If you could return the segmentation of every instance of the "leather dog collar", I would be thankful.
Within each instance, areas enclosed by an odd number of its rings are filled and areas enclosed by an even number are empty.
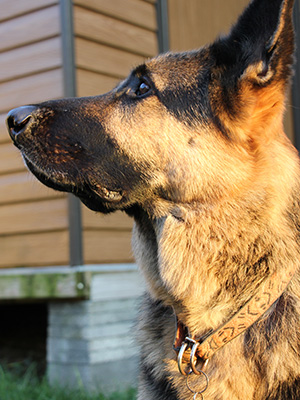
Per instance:
[[[279,274],[275,273],[261,284],[256,294],[227,322],[215,331],[211,331],[199,340],[190,337],[188,333],[188,328],[184,326],[181,322],[177,320],[177,329],[176,336],[173,347],[177,355],[178,367],[181,374],[187,375],[192,371],[198,375],[202,373],[205,368],[208,361],[219,349],[242,333],[255,323],[275,302],[282,294],[290,282],[296,271],[297,266],[293,266]],[[187,370],[182,364],[187,364]]]

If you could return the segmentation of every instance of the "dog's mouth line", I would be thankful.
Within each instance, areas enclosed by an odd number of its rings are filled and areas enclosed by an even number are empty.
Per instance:
[[[88,182],[87,184],[81,183],[77,186],[70,178],[68,174],[60,171],[48,172],[39,166],[23,154],[24,160],[28,168],[40,181],[46,185],[51,187],[56,190],[70,192],[76,195],[92,197],[89,195],[94,194],[99,200],[103,200],[116,203],[121,201],[125,195],[123,190],[120,189],[116,190],[112,190],[98,183],[92,182]]]
[[[97,184],[91,188],[94,193],[102,198],[104,198],[109,201],[112,202],[117,202],[121,201],[124,196],[124,194],[122,190],[111,190],[101,185]]]

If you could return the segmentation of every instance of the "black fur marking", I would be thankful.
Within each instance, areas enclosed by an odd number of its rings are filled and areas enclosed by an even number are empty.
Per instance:
[[[223,68],[222,75],[223,87],[234,89],[236,83],[247,67],[261,61],[264,63],[265,67],[260,75],[264,75],[268,70],[268,66],[275,70],[279,58],[283,58],[285,67],[280,77],[286,79],[290,76],[291,72],[290,66],[293,62],[293,35],[290,25],[287,20],[288,29],[286,26],[281,36],[277,43],[273,43],[274,37],[278,26],[280,11],[282,4],[282,0],[253,0],[241,16],[229,35],[218,40],[211,46],[212,54],[216,61],[216,66]],[[259,86],[263,86],[262,82]]]
[[[168,54],[168,62],[171,66],[169,72],[169,82],[167,87],[163,91],[156,93],[159,99],[172,115],[180,121],[191,126],[195,126],[201,123],[208,123],[211,119],[211,111],[208,94],[209,86],[210,67],[208,61],[203,58],[206,53],[198,52],[188,52],[180,54]],[[185,81],[183,75],[189,76],[191,73],[188,66],[189,63],[196,64],[198,72],[196,76],[194,75],[188,77],[189,85],[187,86]],[[183,78],[178,77],[178,70]]]
[[[168,379],[166,375],[162,375],[162,379],[156,379],[153,373],[153,369],[151,367],[141,363],[141,376],[143,380],[147,383],[147,388],[152,395],[152,398],[155,398],[157,400],[180,400],[176,390],[172,385],[171,381]]]
[[[175,334],[175,315],[173,309],[164,305],[162,301],[158,300],[156,301],[151,298],[147,293],[143,299],[142,309],[146,309],[150,310],[148,317],[145,321],[149,334],[154,342],[160,341],[162,337],[162,333],[165,326],[168,321],[174,321],[174,336]],[[170,341],[170,346],[172,346],[172,337]],[[155,324],[152,322],[155,321]]]
[[[135,75],[139,77],[143,76],[148,74],[148,70],[146,64],[141,64],[132,71],[132,75]]]
[[[274,392],[267,397],[266,396],[266,400],[299,400],[300,398],[300,378],[297,378],[293,380],[289,382],[289,381],[282,382],[278,385],[277,389],[273,391]],[[283,361],[284,363],[284,358]]]
[[[231,32],[230,35],[215,42],[212,48],[217,61],[217,65],[230,67],[230,75],[233,77],[239,77],[246,67],[259,61],[264,61],[268,63],[270,56],[268,46],[273,35],[277,28],[279,12],[283,0],[261,1],[253,1],[244,12]],[[268,18],[264,17],[268,14]]]
[[[246,331],[244,340],[245,346],[245,357],[254,361],[259,375],[263,377],[268,366],[269,361],[269,357],[260,357],[263,353],[268,354],[276,345],[282,341],[282,332],[284,332],[286,325],[290,327],[289,335],[286,338],[291,350],[295,352],[296,357],[300,357],[300,345],[294,346],[295,343],[299,343],[300,334],[299,331],[299,317],[292,297],[285,293],[277,300],[272,309],[268,311],[251,327]],[[291,371],[289,379],[283,382],[277,382],[265,399],[268,400],[300,400],[300,377],[294,376]],[[283,367],[287,361],[282,353],[282,358],[279,362],[283,363]],[[273,356],[270,352],[270,358]]]
[[[211,119],[214,125],[221,134],[227,139],[231,139],[231,134],[224,126],[220,118],[216,115],[212,113],[211,115]]]
[[[165,335],[164,329],[170,321],[174,322],[174,336],[175,334],[175,316],[172,308],[164,305],[162,301],[156,300],[158,301],[153,300],[148,294],[145,294],[141,308],[143,310],[148,312],[143,313],[143,325],[142,330],[147,332],[147,340],[151,343],[156,343],[156,346],[160,347],[163,343]],[[142,342],[141,359],[140,367],[141,377],[149,392],[155,400],[179,400],[179,397],[175,388],[173,387],[171,378],[167,374],[163,372],[165,365],[163,359],[163,353],[161,360],[161,372],[158,378],[156,377],[153,371],[153,366],[143,361],[144,342]],[[172,342],[173,338],[171,336],[170,341],[170,350],[172,347]]]
[[[184,123],[190,126],[194,126],[204,121],[209,121],[209,116],[207,112],[208,108],[208,104],[203,104],[207,99],[207,95],[204,94],[208,86],[206,81],[204,78],[203,82],[198,82],[194,88],[187,88],[177,87],[175,92],[172,88],[164,90],[159,97],[162,103],[175,118]]]

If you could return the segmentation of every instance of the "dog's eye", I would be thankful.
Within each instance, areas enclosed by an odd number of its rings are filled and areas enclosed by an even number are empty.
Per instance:
[[[142,96],[149,92],[150,90],[150,86],[145,82],[141,82],[136,92],[137,97],[138,96]]]

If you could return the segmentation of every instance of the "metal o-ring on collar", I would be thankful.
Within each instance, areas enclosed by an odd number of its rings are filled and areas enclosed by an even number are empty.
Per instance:
[[[187,348],[188,346],[189,348],[189,344],[188,342],[184,342],[182,345],[178,354],[178,358],[177,360],[178,364],[178,368],[181,374],[185,376],[189,375],[188,374],[191,370],[187,373],[184,369],[183,366],[183,361],[182,363],[183,356]]]
[[[192,348],[190,356],[190,365],[193,372],[197,375],[201,375],[205,369],[207,365],[209,360],[208,359],[204,360],[200,369],[199,371],[196,367],[196,365],[198,360],[197,359],[196,353],[197,349],[200,344],[200,342],[195,342]]]
[[[192,392],[194,395],[193,399],[196,399],[197,395],[201,395],[203,399],[203,394],[208,388],[209,383],[209,379],[206,373],[202,371],[200,371],[200,373],[198,375],[202,374],[204,377],[206,381],[205,387],[201,390],[199,391],[195,391],[190,385],[188,380],[190,376],[192,373],[192,371],[191,370],[187,377],[186,381],[186,385],[190,392]]]

